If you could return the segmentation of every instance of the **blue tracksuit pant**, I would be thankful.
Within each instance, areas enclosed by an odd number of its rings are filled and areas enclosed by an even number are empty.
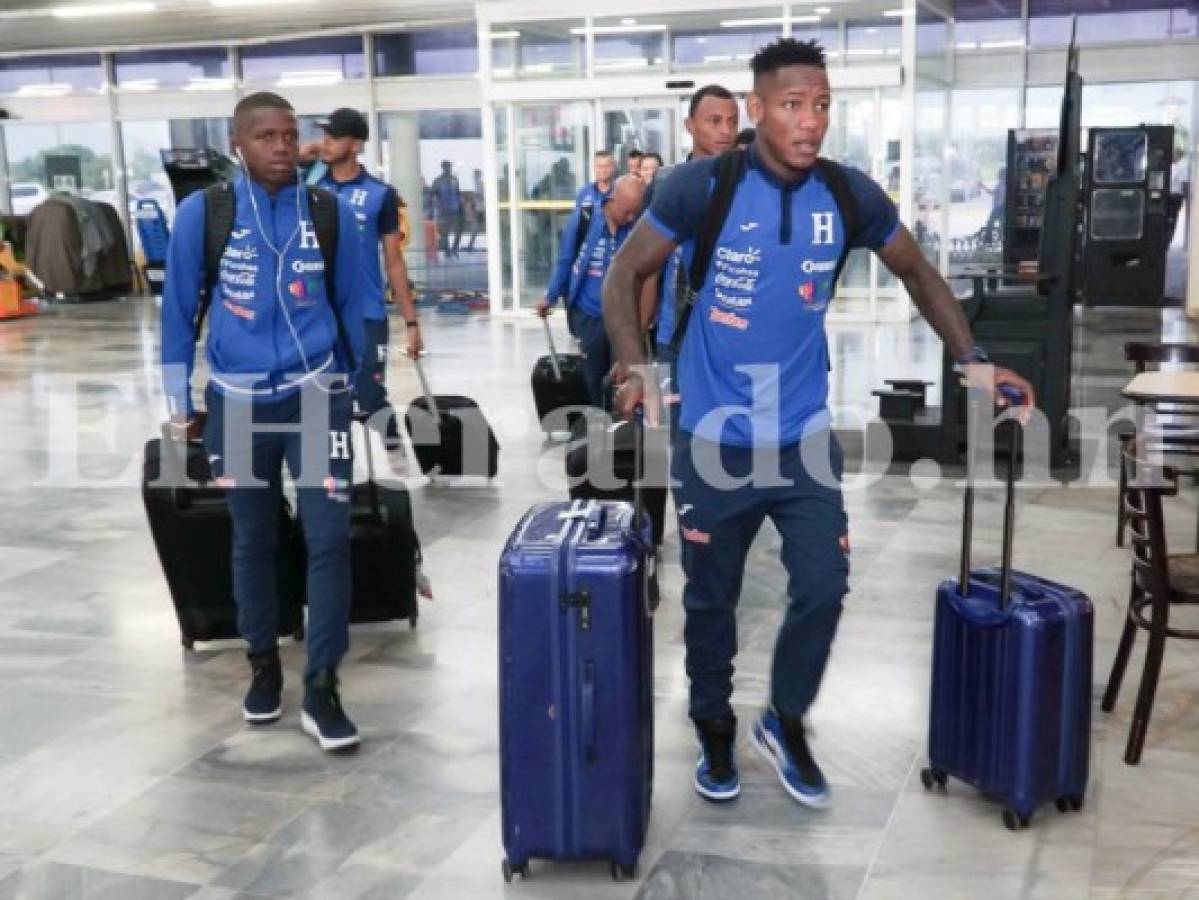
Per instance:
[[[572,333],[578,338],[583,358],[584,377],[591,405],[600,408],[606,408],[604,393],[604,379],[609,374],[612,364],[610,345],[603,319],[580,310],[577,305],[572,305],[567,309]]]
[[[390,408],[385,383],[385,378],[389,339],[389,320],[364,319],[364,356],[355,385],[355,389],[358,405],[361,411],[372,417],[381,409]],[[398,427],[394,413],[387,420],[386,437],[398,436]]]
[[[753,449],[708,443],[681,431],[674,447],[672,467],[686,585],[684,590],[686,667],[691,684],[690,715],[698,721],[732,713],[733,663],[737,648],[736,612],[748,550],[766,517],[771,518],[782,538],[781,559],[788,575],[788,606],[776,641],[771,676],[771,701],[780,716],[801,719],[815,698],[827,661],[848,586],[847,520],[839,486],[843,459],[836,439],[827,430],[780,449],[776,471],[789,486],[715,486],[702,477],[706,460],[717,460],[731,479],[748,475],[755,459]]]
[[[226,397],[209,386],[206,392],[207,419],[203,439],[216,478],[225,480],[233,527],[233,578],[239,630],[253,654],[267,652],[277,647],[278,611],[275,561],[283,462],[298,485],[299,516],[307,548],[308,660],[305,678],[322,669],[336,668],[348,648],[348,621],[352,587],[350,561],[350,483],[353,476],[350,435],[351,397],[348,389],[328,396],[329,421],[314,424],[328,434],[317,438],[325,452],[318,458],[323,468],[315,474],[301,471],[301,444],[305,436],[298,432],[256,431],[249,437],[250,467],[235,458],[234,436],[224,433],[230,406],[250,401]],[[252,404],[256,426],[300,423],[301,397],[298,391],[275,402]],[[248,471],[266,486],[237,486],[238,474]]]

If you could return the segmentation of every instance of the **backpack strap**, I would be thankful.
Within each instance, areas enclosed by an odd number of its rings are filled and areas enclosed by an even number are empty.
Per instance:
[[[336,302],[336,265],[339,237],[339,212],[337,195],[326,189],[310,185],[306,188],[309,214],[312,220],[324,266],[324,278],[326,297],[335,319],[338,335],[348,369],[352,372],[358,367],[339,308]]]
[[[737,150],[730,150],[719,156],[715,168],[715,186],[695,240],[695,248],[686,285],[676,295],[677,312],[675,329],[670,346],[675,356],[679,353],[691,315],[704,282],[720,235],[728,215],[738,185],[744,175],[747,165],[747,153]]]
[[[861,225],[861,215],[858,200],[851,187],[845,168],[831,160],[819,156],[815,165],[834,198],[842,223],[844,235],[844,245],[833,274],[834,289],[846,264],[851,246],[851,242]]]
[[[198,341],[201,335],[204,321],[211,305],[213,291],[219,276],[220,261],[234,227],[235,215],[235,196],[232,184],[225,180],[207,187],[203,191],[205,210],[204,253],[205,266],[203,287],[194,327],[194,339]]]

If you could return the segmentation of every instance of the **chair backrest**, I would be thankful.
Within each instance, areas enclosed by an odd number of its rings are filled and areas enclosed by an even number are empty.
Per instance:
[[[1122,456],[1126,485],[1121,501],[1126,515],[1133,558],[1133,578],[1138,588],[1150,595],[1166,597],[1169,589],[1168,552],[1162,499],[1177,494],[1177,474],[1173,468],[1155,465],[1143,457],[1140,442],[1134,439],[1128,442]]]
[[[1199,345],[1182,343],[1132,342],[1126,342],[1125,347],[1125,358],[1134,363],[1138,374],[1145,371],[1151,365],[1160,365],[1166,363],[1199,365]]]

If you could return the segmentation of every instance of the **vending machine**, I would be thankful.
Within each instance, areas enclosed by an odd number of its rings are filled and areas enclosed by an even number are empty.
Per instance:
[[[1082,298],[1088,306],[1160,306],[1163,301],[1169,240],[1168,214],[1173,144],[1173,126],[1139,126],[1090,129],[1084,192],[1085,236],[1082,265]]]

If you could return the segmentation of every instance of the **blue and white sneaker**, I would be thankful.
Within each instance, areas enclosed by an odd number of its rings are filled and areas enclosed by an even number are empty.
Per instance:
[[[282,707],[281,695],[283,683],[283,677],[280,659],[277,651],[271,651],[259,654],[248,654],[252,673],[251,683],[243,702],[243,717],[250,725],[261,725],[275,722],[281,717]]]
[[[360,745],[360,737],[357,728],[344,712],[337,689],[337,679],[334,670],[326,669],[318,672],[307,681],[301,716],[301,729],[317,741],[322,750],[333,752],[350,752]]]
[[[753,727],[753,743],[774,768],[783,787],[790,796],[801,804],[817,809],[826,808],[830,802],[828,785],[821,771],[812,757],[807,743],[802,722],[797,720],[785,720],[778,716],[773,709],[767,709]]]
[[[694,787],[701,796],[711,801],[722,802],[733,800],[739,795],[741,787],[735,759],[736,718],[731,715],[723,718],[695,721],[700,747],[700,753],[695,772]]]

